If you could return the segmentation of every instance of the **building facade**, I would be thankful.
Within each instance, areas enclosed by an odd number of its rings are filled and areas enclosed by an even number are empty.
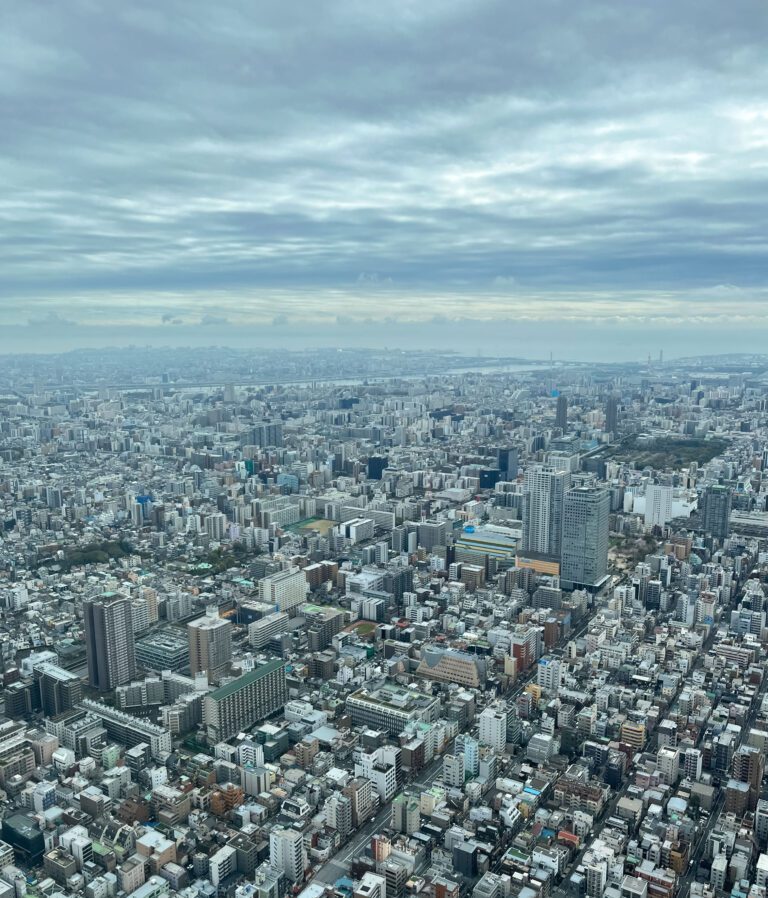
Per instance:
[[[107,593],[98,598],[86,600],[83,605],[84,626],[89,680],[90,686],[101,691],[108,691],[127,683],[136,677],[135,646],[134,642],[131,601],[118,593]]]

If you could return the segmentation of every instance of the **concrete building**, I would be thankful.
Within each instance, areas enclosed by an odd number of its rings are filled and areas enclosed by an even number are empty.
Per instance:
[[[270,865],[283,873],[288,880],[293,883],[302,882],[304,875],[304,871],[307,865],[306,851],[302,831],[290,828],[274,828],[270,833]]]
[[[287,613],[281,611],[277,611],[267,615],[260,619],[249,624],[248,631],[249,644],[255,649],[259,650],[267,646],[274,637],[285,630],[290,619]]]
[[[564,498],[571,484],[571,472],[557,470],[551,466],[543,465],[536,465],[525,472],[523,491],[523,529],[522,548],[525,553],[532,553],[554,559],[560,559],[563,518]]]
[[[82,685],[81,678],[76,674],[48,662],[42,662],[34,666],[33,675],[39,689],[41,708],[44,715],[54,717],[76,707],[82,696]]]
[[[556,658],[543,658],[538,661],[537,668],[537,685],[541,687],[545,692],[556,695],[561,686],[563,677],[563,665],[561,661]]]
[[[186,666],[190,660],[188,636],[182,630],[174,627],[156,628],[136,642],[135,652],[137,664],[146,669],[160,672],[166,670],[178,670]]]
[[[292,568],[266,577],[258,581],[259,601],[275,606],[277,610],[292,613],[305,601],[309,589],[309,585],[303,571],[297,568]]]
[[[596,588],[606,580],[608,571],[608,547],[610,498],[607,490],[594,487],[578,487],[568,491],[565,496],[563,514],[561,573],[561,584],[566,588]]]
[[[503,752],[506,746],[508,717],[507,713],[489,705],[479,716],[479,740],[480,744],[489,746],[498,752]]]
[[[713,484],[706,487],[701,500],[701,526],[704,531],[717,539],[724,539],[730,534],[730,521],[732,502],[732,492],[729,487],[718,484]]]
[[[83,604],[83,613],[89,686],[100,691],[109,691],[120,685],[131,682],[136,675],[135,651],[131,601],[126,597],[116,593],[106,593],[99,597],[86,600]]]
[[[191,622],[187,625],[190,671],[192,675],[205,672],[210,683],[223,674],[232,659],[232,625],[229,621],[219,617],[217,607],[209,607],[205,616]]]
[[[203,713],[208,739],[213,743],[224,741],[269,716],[284,706],[287,700],[287,691],[284,661],[274,660],[263,665],[204,696]]]
[[[429,723],[439,719],[440,703],[438,698],[402,688],[394,684],[388,683],[381,687],[370,691],[362,689],[349,695],[346,700],[346,707],[355,726],[367,726],[384,730],[393,736],[398,736],[406,727],[407,723],[418,721]]]
[[[646,527],[664,527],[672,516],[672,508],[673,490],[671,486],[658,484],[649,484],[646,489],[646,501],[644,517]]]

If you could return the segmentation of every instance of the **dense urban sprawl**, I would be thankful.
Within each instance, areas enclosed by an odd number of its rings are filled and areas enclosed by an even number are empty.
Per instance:
[[[0,898],[83,896],[87,898],[283,898],[404,898],[765,898],[768,885],[768,800],[764,780],[768,733],[766,679],[768,536],[768,358],[740,357],[619,366],[528,364],[445,354],[138,350],[0,359],[0,629],[4,714],[0,722]]]

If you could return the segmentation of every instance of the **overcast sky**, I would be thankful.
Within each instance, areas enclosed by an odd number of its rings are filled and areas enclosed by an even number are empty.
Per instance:
[[[430,345],[515,353],[643,357],[650,350],[690,356],[698,348],[759,349],[768,335],[768,8],[764,0],[534,0],[374,0],[102,2],[95,0],[11,3],[0,16],[0,350],[129,342]]]

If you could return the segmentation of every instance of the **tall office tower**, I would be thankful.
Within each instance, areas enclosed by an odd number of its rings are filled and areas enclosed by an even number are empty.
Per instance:
[[[303,835],[300,830],[289,828],[274,828],[270,833],[270,866],[282,872],[291,882],[295,883],[303,880],[306,863],[306,854]]]
[[[649,484],[646,490],[646,500],[644,518],[646,526],[655,526],[664,527],[672,517],[672,507],[673,487],[659,484]]]
[[[617,432],[618,420],[618,402],[617,398],[613,396],[609,396],[606,402],[605,413],[605,432],[614,434]]]
[[[562,394],[557,396],[555,423],[555,427],[565,430],[567,427],[567,419],[568,401],[566,396]]]
[[[607,577],[608,563],[610,497],[607,490],[598,487],[586,486],[572,489],[566,493],[563,514],[561,569],[561,583],[565,586],[595,588]]]
[[[702,497],[701,514],[702,526],[705,531],[718,539],[724,539],[729,535],[730,527],[731,501],[732,497],[731,490],[725,486],[716,484],[707,486]]]
[[[388,467],[388,458],[385,456],[370,456],[367,463],[367,475],[369,479],[378,480],[382,479],[384,470]]]
[[[205,616],[189,623],[187,627],[189,646],[190,670],[192,676],[201,672],[206,672],[210,683],[222,673],[232,658],[232,626],[230,622],[218,616],[218,610],[214,605],[207,608]]]
[[[444,520],[440,522],[423,522],[418,524],[418,544],[430,553],[437,546],[443,546],[447,545],[448,526]]]
[[[107,593],[99,597],[86,600],[83,606],[84,625],[89,679],[90,686],[101,691],[107,691],[130,682],[136,674],[135,652],[131,602],[127,597],[114,593]]]
[[[501,480],[514,480],[517,475],[519,464],[519,457],[517,448],[500,448],[497,453],[498,457],[498,465],[502,476]]]
[[[523,550],[552,558],[559,558],[561,551],[562,518],[565,494],[570,487],[571,476],[569,471],[559,471],[548,465],[537,465],[525,472],[524,483],[523,522]]]
[[[245,444],[249,444],[261,447],[281,447],[283,444],[283,437],[282,422],[264,422],[255,426],[245,434]]]

